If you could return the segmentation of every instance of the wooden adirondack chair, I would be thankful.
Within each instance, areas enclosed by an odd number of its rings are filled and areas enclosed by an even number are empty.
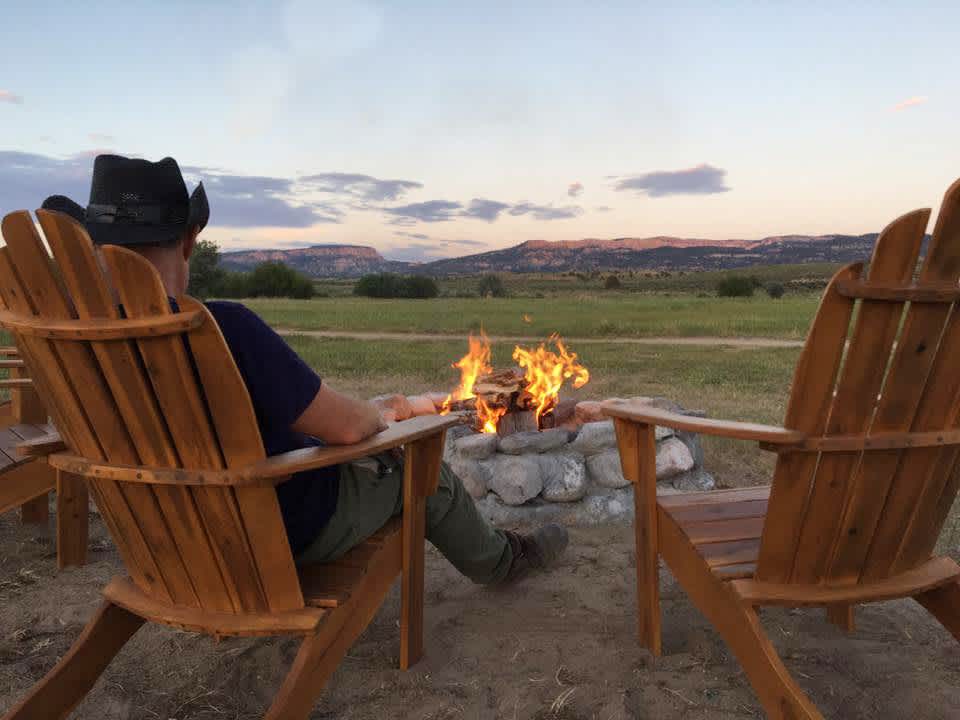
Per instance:
[[[357,445],[303,450],[266,458],[249,395],[214,319],[199,301],[179,297],[180,312],[172,313],[158,273],[141,255],[113,246],[96,253],[84,228],[63,214],[37,211],[54,258],[52,263],[28,212],[8,214],[1,227],[8,247],[0,250],[0,295],[9,308],[0,318],[16,338],[40,394],[62,436],[64,450],[48,456],[50,465],[85,478],[130,576],[115,578],[104,590],[104,603],[67,655],[5,717],[9,720],[64,718],[83,697],[125,642],[147,620],[214,636],[296,635],[303,638],[298,654],[266,717],[272,719],[305,718],[327,679],[379,607],[397,575],[402,574],[400,665],[409,668],[422,654],[425,497],[436,490],[445,429],[457,420],[438,416],[415,418]],[[295,472],[334,464],[403,445],[405,449],[404,514],[336,563],[297,569],[287,540],[274,487]]]
[[[657,559],[661,555],[691,599],[718,630],[743,667],[768,716],[779,719],[823,717],[789,675],[757,619],[758,606],[825,606],[832,621],[852,631],[855,604],[913,596],[960,641],[960,567],[948,557],[933,557],[937,540],[958,491],[957,459],[960,446],[960,180],[948,190],[916,283],[914,277],[930,210],[919,210],[895,220],[878,238],[866,277],[858,263],[839,270],[828,286],[798,362],[783,428],[686,417],[628,404],[607,406],[604,411],[614,417],[623,469],[635,489],[639,638],[657,656],[662,652]],[[655,425],[757,442],[778,454],[772,486],[663,497],[656,497]]]
[[[8,370],[10,377],[0,381],[0,387],[10,388],[10,400],[0,405],[0,515],[19,507],[22,522],[45,526],[49,517],[49,494],[56,489],[57,517],[57,558],[59,568],[85,564],[88,538],[88,498],[85,483],[72,476],[58,471],[38,459],[36,454],[23,454],[18,449],[23,443],[30,443],[34,449],[54,432],[48,422],[47,413],[27,373],[24,361],[18,357],[17,347],[0,347],[0,367]]]

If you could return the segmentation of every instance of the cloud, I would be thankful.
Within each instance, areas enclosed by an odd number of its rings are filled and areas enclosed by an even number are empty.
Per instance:
[[[386,258],[392,260],[397,260],[409,262],[426,262],[449,256],[444,251],[447,243],[412,243],[408,245],[395,246],[384,249],[383,253]]]
[[[90,132],[87,137],[92,141],[96,143],[105,144],[110,144],[114,143],[116,139],[113,135],[102,133],[94,132]]]
[[[461,203],[457,202],[440,200],[432,200],[393,207],[382,208],[384,212],[394,217],[394,224],[409,224],[416,221],[431,223],[453,220],[463,207]]]
[[[282,13],[283,26],[288,44],[295,55],[314,63],[345,58],[370,49],[378,42],[383,23],[383,13],[379,7],[363,0],[292,0],[284,6]]]
[[[574,198],[579,197],[583,192],[584,188],[583,184],[579,182],[575,182],[568,185],[567,196]]]
[[[425,234],[421,233],[415,233],[404,231],[400,231],[398,230],[393,232],[395,235],[412,239],[419,240],[428,240],[429,236]]]
[[[614,209],[608,206],[600,205],[602,206],[597,206],[593,209],[597,212],[610,212]]]
[[[203,181],[211,206],[211,224],[226,227],[281,227],[304,228],[323,223],[340,223],[344,212],[331,204],[306,202],[299,197],[300,189],[293,179],[262,176],[249,176],[229,174],[202,168],[186,167],[183,172],[195,179]]]
[[[319,192],[349,196],[368,201],[395,201],[399,199],[410,190],[420,189],[424,186],[416,181],[392,179],[384,180],[367,175],[351,173],[330,172],[305,176],[300,178],[300,182],[311,185],[315,191]]]
[[[84,204],[89,194],[92,159],[76,156],[63,159],[52,158],[37,154],[13,151],[0,151],[0,187],[4,188],[2,203],[2,214],[21,209],[33,210],[39,208],[46,197],[56,194],[66,195]]]
[[[896,104],[891,108],[893,112],[898,112],[908,108],[924,104],[928,101],[928,96],[913,96]]]
[[[478,219],[491,223],[497,220],[500,214],[505,210],[509,209],[511,205],[504,203],[486,199],[474,198],[468,207],[459,214],[462,217]]]
[[[480,247],[487,247],[487,243],[479,241],[466,239],[449,240],[448,242],[451,244]]]
[[[631,191],[654,198],[673,195],[696,194],[713,194],[727,192],[731,189],[724,184],[726,171],[706,164],[702,164],[692,168],[673,171],[657,171],[639,175],[619,178],[613,188],[618,191]]]
[[[17,104],[23,104],[24,100],[22,96],[15,94],[9,91],[0,89],[0,102],[4,103]]]
[[[509,214],[513,216],[532,215],[535,219],[545,221],[574,218],[583,213],[582,208],[575,206],[556,207],[549,205],[540,205],[529,203],[521,203],[510,207]]]

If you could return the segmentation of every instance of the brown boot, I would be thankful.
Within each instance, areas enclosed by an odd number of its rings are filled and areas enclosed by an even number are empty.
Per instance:
[[[510,569],[501,584],[507,584],[522,578],[532,569],[547,569],[554,565],[566,548],[569,540],[567,530],[558,524],[547,524],[528,534],[523,534],[511,531],[505,531],[513,553],[513,559]]]

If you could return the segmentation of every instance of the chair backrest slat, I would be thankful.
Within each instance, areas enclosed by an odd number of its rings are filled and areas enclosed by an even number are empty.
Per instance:
[[[835,287],[840,280],[854,281],[861,277],[862,267],[857,263],[839,270],[825,291],[803,350],[798,360],[786,413],[785,426],[815,437],[823,435],[833,398],[833,393],[855,302],[841,295]],[[786,582],[791,572],[803,518],[800,510],[805,507],[810,492],[809,483],[817,466],[818,456],[810,453],[794,453],[781,456],[777,463],[768,507],[774,509],[775,516],[768,509],[768,517],[775,517],[775,522],[765,522],[757,570],[758,578],[772,582]],[[776,508],[793,508],[792,512],[777,511]]]
[[[957,446],[783,454],[777,462],[756,577],[771,582],[850,584],[881,579],[913,568],[928,559],[957,490]],[[902,294],[883,299],[840,297],[837,285],[850,285],[854,267],[840,271],[828,287],[800,358],[784,425],[813,437],[859,436],[900,432],[935,432],[956,428],[960,422],[960,375],[953,369],[960,346],[960,308],[948,301],[904,303]],[[911,286],[930,213],[923,209],[900,217],[879,235],[871,261],[868,282],[894,288]],[[919,288],[956,286],[960,280],[960,180],[947,193],[916,284]]]
[[[37,387],[72,451],[96,462],[216,470],[244,465],[265,458],[251,402],[229,351],[212,317],[200,303],[183,297],[183,309],[203,312],[205,322],[184,333],[103,341],[64,337],[55,339],[18,335],[30,373],[38,378]],[[95,479],[90,483],[107,525],[137,586],[160,602],[210,610],[243,613],[304,607],[298,579],[274,492],[270,487],[235,490],[231,488],[161,486]],[[56,263],[51,262],[28,213],[16,213],[4,219],[3,232],[9,248],[0,250],[0,299],[14,312],[42,322],[120,318],[119,302],[128,318],[169,317],[173,311],[155,268],[138,253],[107,247],[98,255],[83,227],[61,214],[37,211]]]
[[[826,435],[864,434],[869,430],[904,310],[905,303],[862,299],[854,324],[827,423]],[[798,582],[809,583],[816,582],[825,575],[844,507],[851,480],[861,456],[858,452],[824,454],[820,459],[812,483],[791,577]],[[868,272],[868,282],[909,284],[914,274],[929,215],[929,211],[918,211],[901,217],[885,228],[876,241]]]

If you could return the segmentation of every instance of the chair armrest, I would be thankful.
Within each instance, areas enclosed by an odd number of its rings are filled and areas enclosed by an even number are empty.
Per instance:
[[[653,425],[716,436],[781,445],[800,445],[806,437],[802,432],[769,425],[719,420],[682,415],[639,404],[621,403],[604,403],[602,410],[608,416],[646,425]]]
[[[462,422],[459,417],[451,416],[427,415],[396,423],[388,429],[356,444],[350,445],[300,449],[277,455],[243,467],[223,470],[199,470],[145,467],[93,463],[82,457],[63,454],[51,454],[47,460],[51,466],[81,476],[150,484],[250,487],[270,487],[281,483],[290,475],[298,472],[326,467],[357,459],[434,435]]]
[[[58,432],[51,432],[50,434],[26,440],[16,445],[16,452],[19,457],[38,457],[47,456],[53,453],[62,452],[68,449]]]

